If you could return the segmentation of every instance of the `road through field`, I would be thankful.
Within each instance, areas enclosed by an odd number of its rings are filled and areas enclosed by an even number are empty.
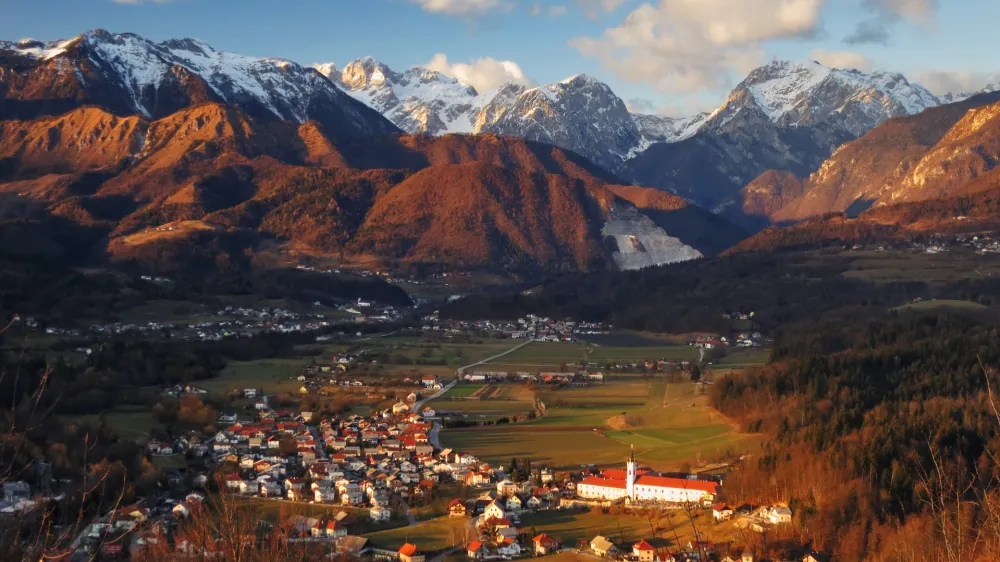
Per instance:
[[[504,356],[518,350],[532,342],[534,340],[526,340],[513,348],[491,357],[465,366],[459,367],[457,371],[459,376],[463,374],[465,370]],[[444,449],[441,444],[439,435],[441,427],[440,423],[435,421],[429,434],[428,438],[431,444],[438,449]],[[439,397],[452,388],[458,381],[456,380],[447,385],[438,393],[417,403],[413,411],[419,411],[419,407],[424,403]]]
[[[464,372],[467,369],[481,365],[502,357],[514,352],[526,346],[534,341],[529,339],[519,344],[508,350],[488,358],[458,368],[458,374],[461,376]]]

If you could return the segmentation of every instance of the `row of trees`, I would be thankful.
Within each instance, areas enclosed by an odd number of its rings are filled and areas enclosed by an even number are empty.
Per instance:
[[[760,452],[725,482],[728,495],[764,504],[791,500],[802,542],[834,554],[837,560],[973,560],[1000,547],[1000,530],[995,509],[1000,492],[1000,416],[992,393],[1000,384],[1000,377],[988,365],[1000,365],[1000,328],[995,323],[947,313],[923,315],[884,313],[868,321],[828,319],[813,324],[790,327],[779,335],[773,355],[781,361],[741,376],[723,379],[714,385],[712,400],[723,412],[739,420],[747,430],[764,432],[770,436]]]

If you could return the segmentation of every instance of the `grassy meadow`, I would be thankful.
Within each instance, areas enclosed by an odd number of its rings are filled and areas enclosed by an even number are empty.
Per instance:
[[[710,407],[707,396],[690,382],[669,383],[661,379],[633,377],[588,387],[551,389],[539,389],[539,398],[547,407],[545,415],[538,420],[512,425],[449,430],[442,432],[442,441],[446,446],[471,452],[491,462],[505,461],[512,457],[523,456],[558,467],[574,468],[584,465],[610,466],[621,464],[633,445],[638,459],[656,468],[671,469],[688,462],[706,461],[729,452],[738,452],[754,445],[755,437],[738,433],[729,420]]]

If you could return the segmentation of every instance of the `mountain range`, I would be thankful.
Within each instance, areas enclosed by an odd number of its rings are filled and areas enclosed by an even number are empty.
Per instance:
[[[195,40],[152,42],[134,35],[95,31],[68,41],[0,44],[0,240],[14,241],[3,251],[36,258],[138,262],[155,269],[244,266],[250,256],[302,254],[436,268],[486,269],[515,275],[613,267],[632,269],[716,254],[745,236],[744,232],[675,195],[624,185],[613,174],[573,152],[516,138],[493,135],[410,136],[315,70],[278,59],[251,59],[217,51]]]
[[[814,62],[801,64],[775,61],[752,72],[716,111],[679,119],[632,113],[608,86],[584,74],[560,82],[531,88],[512,83],[485,94],[439,73],[417,66],[399,74],[371,57],[353,61],[340,70],[333,64],[318,65],[319,70],[351,95],[382,113],[407,132],[432,134],[489,132],[547,143],[577,152],[630,182],[660,188],[685,197],[701,205],[721,211],[732,204],[740,189],[769,168],[804,174],[812,173],[837,147],[859,137],[887,119],[917,114],[944,101],[900,74],[831,69]]]
[[[307,67],[282,59],[259,59],[221,52],[196,39],[154,42],[133,34],[96,30],[69,40],[0,42],[0,191],[6,199],[3,238],[33,232],[41,253],[56,253],[68,242],[79,255],[175,264],[184,256],[219,265],[213,254],[238,262],[269,249],[438,267],[485,268],[521,273],[614,267],[631,270],[719,253],[754,230],[834,212],[858,213],[872,207],[969,195],[986,188],[995,164],[993,94],[938,97],[899,74],[833,69],[814,63],[772,62],[750,73],[716,111],[679,119],[632,113],[609,86],[585,74],[536,88],[512,83],[487,93],[423,67],[396,72],[373,58]]]

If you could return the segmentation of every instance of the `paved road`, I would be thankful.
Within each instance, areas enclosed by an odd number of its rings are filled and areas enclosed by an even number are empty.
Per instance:
[[[458,368],[458,374],[462,375],[466,369],[481,365],[493,360],[507,355],[535,341],[529,339],[506,351],[483,360]]]
[[[441,396],[457,384],[457,380],[446,385],[433,395],[423,398],[414,403],[410,411],[413,412],[419,413],[423,405],[427,402],[435,399]]]
[[[511,353],[531,343],[534,340],[527,340],[514,347],[501,353],[486,359],[467,365],[458,368],[458,373],[461,377],[465,370],[488,362]],[[440,434],[441,426],[439,422],[435,421],[431,430],[428,435],[429,442],[437,449],[444,449],[440,441]],[[442,395],[453,387],[458,381],[453,381],[438,393],[417,403],[422,405],[422,403],[436,398]],[[415,409],[412,411],[419,411]]]
[[[398,332],[398,330],[382,334],[361,338],[354,340],[355,341],[369,341],[375,339],[383,338],[391,336]]]
[[[464,551],[464,548],[460,547],[456,547],[450,549],[443,552],[437,556],[428,560],[427,562],[443,562],[448,555]]]
[[[408,525],[413,526],[417,524],[416,519],[411,510],[409,506],[406,502],[401,502],[400,505],[401,510],[406,516],[408,520]]]

